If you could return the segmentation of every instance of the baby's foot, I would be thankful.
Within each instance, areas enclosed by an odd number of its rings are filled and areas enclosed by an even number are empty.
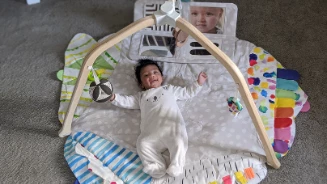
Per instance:
[[[168,174],[173,177],[176,177],[180,175],[180,173],[181,175],[183,171],[183,167],[175,165],[170,165],[166,171],[167,173]]]
[[[165,167],[160,165],[156,163],[149,163],[151,164],[144,165],[143,171],[148,174],[152,176],[154,178],[159,178],[163,177],[166,173],[166,169]]]

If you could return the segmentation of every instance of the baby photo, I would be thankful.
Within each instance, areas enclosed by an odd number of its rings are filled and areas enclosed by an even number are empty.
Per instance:
[[[223,34],[224,22],[224,8],[218,7],[212,7],[194,6],[190,6],[189,20],[191,24],[193,24],[197,29],[203,33],[218,34]]]

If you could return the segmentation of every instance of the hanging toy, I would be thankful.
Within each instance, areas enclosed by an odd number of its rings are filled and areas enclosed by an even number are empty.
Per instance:
[[[95,81],[90,84],[89,93],[92,99],[96,102],[105,102],[109,100],[112,96],[113,92],[113,88],[110,82],[106,79],[99,79],[96,73],[92,67],[90,67],[92,71],[94,80]]]
[[[231,97],[227,98],[227,101],[229,110],[235,117],[242,111],[243,107],[241,103],[239,98],[238,97],[238,91],[237,89],[236,97]]]
[[[227,98],[227,99],[229,110],[234,116],[236,116],[241,112],[243,108],[242,104],[241,104],[239,99],[234,97],[231,97]]]

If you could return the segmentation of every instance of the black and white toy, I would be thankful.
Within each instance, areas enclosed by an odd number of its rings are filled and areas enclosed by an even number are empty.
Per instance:
[[[90,84],[89,93],[92,99],[96,102],[105,102],[109,100],[112,96],[113,92],[113,88],[111,84],[108,79],[103,79],[99,80],[99,79],[95,72],[93,68],[91,68],[93,75],[95,81]]]

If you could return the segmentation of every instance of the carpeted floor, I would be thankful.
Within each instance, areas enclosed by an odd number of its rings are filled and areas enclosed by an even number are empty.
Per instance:
[[[109,1],[91,0],[43,0],[39,5],[27,6],[24,0],[0,0],[0,7],[0,118],[0,183],[73,183],[74,177],[63,157],[63,146],[65,139],[59,138],[57,133],[60,127],[57,115],[61,83],[56,78],[56,72],[63,68],[64,58],[64,52],[71,38],[78,33],[86,33],[96,38],[100,38],[110,33],[116,32],[133,21],[133,13],[134,1],[130,0]],[[254,43],[266,49],[273,55],[287,68],[297,70],[301,75],[300,85],[308,95],[311,106],[310,112],[300,114],[297,119],[297,131],[295,143],[287,156],[281,159],[282,166],[279,170],[269,169],[268,176],[262,183],[269,184],[281,183],[286,184],[301,183],[309,183],[322,184],[327,182],[327,143],[327,115],[326,111],[327,99],[323,95],[327,90],[327,54],[326,50],[327,38],[327,1],[323,0],[301,1],[289,1],[281,0],[269,1],[246,0],[248,1],[232,0],[227,2],[234,2],[239,8],[238,19],[237,37]]]

